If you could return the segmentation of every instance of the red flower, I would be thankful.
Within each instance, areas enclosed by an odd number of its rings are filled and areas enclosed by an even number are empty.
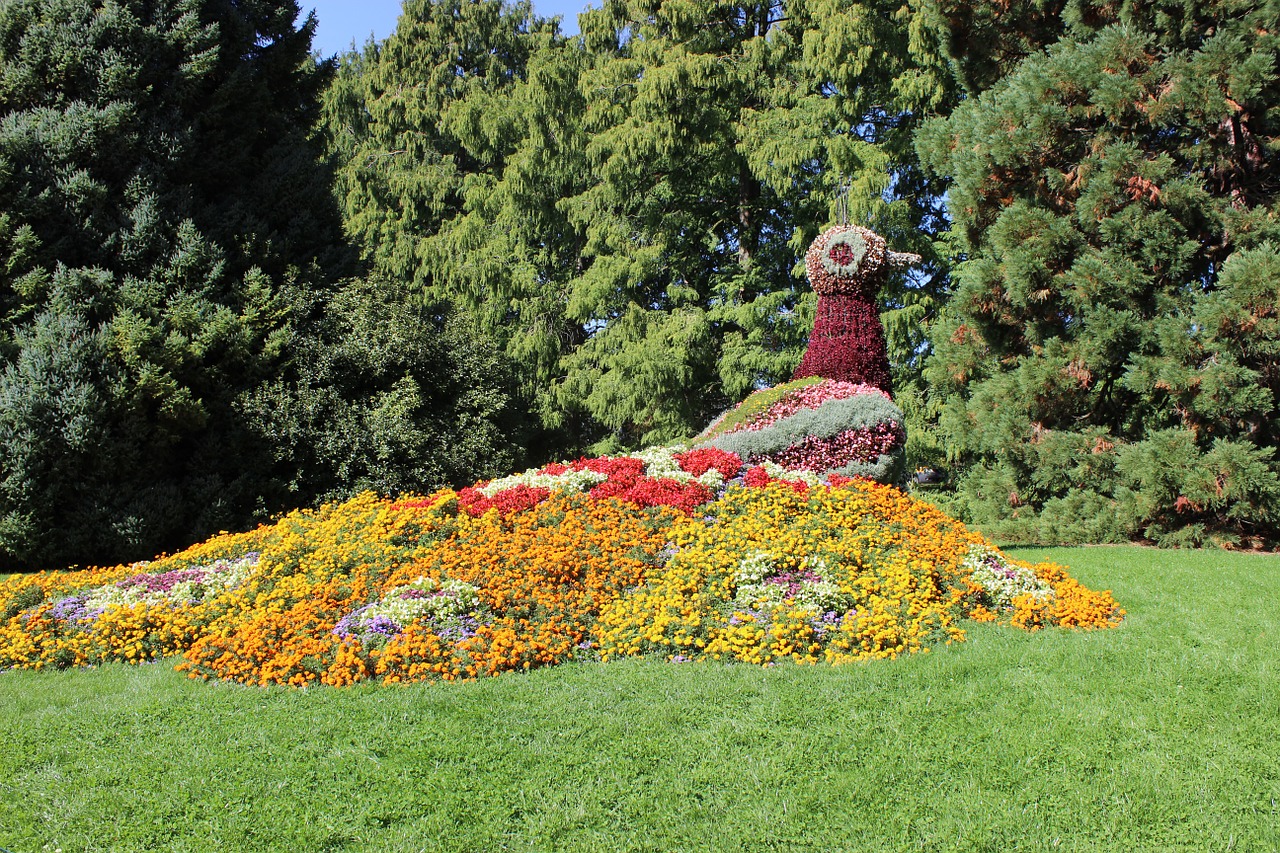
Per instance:
[[[820,294],[815,322],[809,346],[792,379],[816,376],[853,383],[864,383],[888,391],[890,387],[890,374],[884,333],[875,304],[870,297],[849,293]]]
[[[809,488],[808,484],[802,481],[796,481],[783,478],[773,479],[763,466],[756,466],[749,469],[744,476],[744,485],[753,488],[762,488],[773,482],[778,482],[790,487],[796,492],[802,494],[806,493]]]
[[[698,505],[711,501],[713,494],[707,487],[695,482],[684,483],[668,478],[653,478],[643,476],[628,484],[612,479],[600,484],[591,490],[590,496],[595,499],[615,498],[640,507],[671,506],[690,515]]]
[[[847,430],[833,436],[822,438],[811,435],[785,449],[769,454],[765,457],[785,468],[820,472],[844,467],[852,462],[870,462],[905,444],[905,430],[897,423],[889,422],[877,424],[871,428]]]
[[[587,470],[602,474],[610,479],[629,484],[644,474],[644,461],[631,457],[601,457],[590,459],[581,459],[574,463],[572,467],[575,471]]]
[[[714,467],[726,480],[736,476],[742,466],[742,460],[737,454],[710,447],[696,449],[675,455],[675,457],[682,470],[696,477],[701,476]]]
[[[550,489],[520,485],[497,493],[491,497],[486,497],[474,487],[468,487],[458,491],[458,507],[472,516],[480,516],[490,509],[495,508],[504,515],[530,508],[547,499],[550,495]]]

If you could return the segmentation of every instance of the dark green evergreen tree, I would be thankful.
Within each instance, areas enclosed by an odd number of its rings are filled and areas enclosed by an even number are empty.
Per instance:
[[[262,503],[261,471],[271,452],[237,412],[236,402],[286,361],[303,289],[321,281],[341,259],[340,222],[313,130],[329,68],[309,57],[313,20],[295,26],[300,8],[291,0],[186,0],[98,3],[87,0],[15,0],[0,5],[0,235],[6,247],[0,290],[0,555],[8,566],[139,558],[248,518]]]
[[[993,34],[977,37],[943,14],[935,19],[960,74],[973,90],[991,86],[919,135],[921,156],[939,173],[950,176],[951,248],[957,258],[953,295],[935,332],[926,376],[943,411],[939,427],[960,474],[958,495],[967,517],[999,535],[1035,540],[1150,538],[1162,542],[1275,542],[1280,508],[1280,467],[1275,456],[1277,404],[1276,254],[1280,241],[1280,45],[1280,4],[1255,0],[1220,2],[1069,3],[1062,10],[1056,41],[1044,4],[1015,5],[1007,31],[994,13],[981,24]]]
[[[424,491],[448,484],[461,485],[518,471],[531,431],[516,402],[517,385],[506,360],[489,344],[472,336],[469,325],[406,298],[405,287],[354,280],[329,297],[322,312],[301,327],[290,367],[246,396],[239,405],[246,418],[271,439],[275,477],[284,491],[283,504],[346,498],[365,489],[388,495]]]

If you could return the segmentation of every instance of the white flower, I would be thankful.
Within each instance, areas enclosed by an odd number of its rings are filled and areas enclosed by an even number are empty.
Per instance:
[[[176,583],[167,590],[152,590],[145,584],[135,584],[126,588],[114,583],[92,589],[86,595],[85,607],[91,610],[104,610],[113,606],[127,607],[142,603],[153,605],[168,603],[189,604],[208,599],[243,584],[257,566],[259,557],[256,552],[234,560],[220,559],[206,566],[196,566],[191,568],[203,570],[204,574],[200,580],[186,580]],[[143,563],[134,567],[149,565]]]
[[[975,544],[970,547],[963,564],[972,574],[973,580],[985,590],[994,606],[1004,609],[1012,608],[1012,598],[1027,593],[1038,599],[1045,599],[1053,596],[1052,586],[1038,578],[1032,570],[1014,565],[998,552],[983,545]]]
[[[441,621],[471,613],[479,606],[478,587],[458,580],[446,579],[441,583],[427,577],[420,577],[412,583],[387,590],[378,602],[366,608],[359,616],[359,624],[362,629],[371,625],[380,617],[392,622],[401,629],[421,620]]]
[[[788,469],[770,460],[765,460],[760,463],[771,479],[783,479],[802,482],[811,487],[822,485],[822,478],[818,473],[803,469]]]
[[[532,488],[545,488],[553,492],[580,492],[587,491],[607,479],[607,475],[588,470],[569,470],[559,474],[549,474],[534,470],[494,480],[476,490],[486,497],[492,497],[500,492],[523,485]]]

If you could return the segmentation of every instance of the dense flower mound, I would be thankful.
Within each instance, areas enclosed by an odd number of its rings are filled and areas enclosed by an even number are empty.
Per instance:
[[[476,517],[460,510],[455,494],[445,491],[425,501],[391,504],[366,496],[344,505],[285,519],[294,530],[263,548],[261,561],[269,567],[235,599],[188,650],[186,667],[194,674],[254,683],[345,684],[375,676],[390,681],[469,677],[564,662],[591,647],[591,629],[601,605],[637,583],[666,546],[665,530],[680,514],[672,508],[642,510],[615,500],[596,500],[582,493],[559,492],[534,506],[504,513],[495,508]]]
[[[672,660],[704,659],[838,663],[918,651],[963,638],[963,619],[994,620],[1030,629],[1053,625],[1093,628],[1115,624],[1123,615],[1108,592],[1088,591],[1055,565],[1030,566],[1009,559],[959,523],[890,486],[750,464],[715,447],[566,463],[462,490],[390,501],[367,494],[316,510],[299,510],[249,533],[223,535],[150,564],[17,576],[0,583],[0,668],[67,667],[111,660],[140,662],[180,653],[189,675],[259,685],[450,680],[539,667],[570,660],[653,654]]]
[[[741,471],[742,460],[738,455],[711,448],[690,450],[677,446],[653,448],[631,456],[582,459],[572,463],[554,463],[539,469],[464,488],[459,493],[459,506],[468,513],[476,517],[491,509],[507,511],[532,507],[556,491],[586,492],[596,499],[617,498],[638,507],[671,506],[690,512],[697,506],[710,500],[714,492]]]
[[[718,419],[695,441],[705,446],[730,452],[752,464],[772,463],[789,470],[862,477],[884,483],[899,483],[905,474],[903,450],[906,438],[903,415],[885,392],[871,385],[810,377],[757,392]]]
[[[225,534],[154,563],[16,576],[0,584],[0,669],[80,666],[110,660],[141,662],[186,651],[200,634],[200,625],[237,588],[259,570],[257,548],[262,536],[256,532],[245,534]]]
[[[930,645],[964,639],[961,619],[992,620],[1004,613],[1010,622],[1031,630],[1051,623],[1103,628],[1121,616],[1110,594],[1085,590],[1054,565],[1031,566],[1010,560],[955,520],[897,490],[860,480],[838,486],[795,489],[775,482],[759,489],[733,490],[705,509],[704,517],[683,519],[671,530],[671,557],[647,576],[645,584],[611,603],[600,616],[599,641],[602,658],[659,652],[675,660],[734,659],[758,664],[781,660],[840,663],[928,650]]]

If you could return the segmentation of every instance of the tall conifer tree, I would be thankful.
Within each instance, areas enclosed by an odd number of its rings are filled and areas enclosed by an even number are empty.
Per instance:
[[[1280,510],[1280,473],[1275,454],[1280,340],[1274,318],[1280,287],[1276,258],[1280,239],[1280,4],[1258,0],[1219,2],[1070,3],[1061,11],[1061,39],[1040,53],[1036,43],[1053,41],[1043,14],[1014,15],[1013,27],[980,44],[940,14],[955,65],[971,88],[991,87],[921,133],[919,148],[934,169],[955,179],[948,199],[954,219],[955,291],[933,338],[936,350],[925,372],[945,410],[940,423],[952,459],[961,469],[960,496],[971,519],[1010,536],[1043,540],[1148,537],[1166,542],[1275,541]],[[997,46],[1019,46],[1004,60]]]
[[[902,249],[928,242],[913,229],[936,212],[915,163],[909,138],[919,116],[946,103],[949,90],[936,62],[916,63],[911,52],[930,40],[906,7],[892,3],[809,0],[753,3],[611,1],[581,17],[582,38],[566,41],[522,6],[416,1],[407,4],[396,35],[363,59],[369,113],[346,123],[358,141],[347,159],[348,215],[380,270],[416,281],[426,292],[463,303],[482,329],[523,365],[547,423],[573,422],[608,445],[635,445],[684,435],[755,384],[787,378],[800,357],[813,309],[798,262],[810,240],[832,217],[842,178],[851,178],[853,217],[890,233]],[[930,307],[931,282],[909,291],[897,280],[885,303],[903,312],[888,324],[904,360],[920,347],[917,322]],[[435,80],[443,68],[450,84],[428,96],[415,81]]]
[[[285,359],[303,286],[318,280],[333,248],[341,246],[340,223],[312,131],[328,70],[309,57],[314,20],[296,24],[300,7],[291,0],[167,0],[163,1],[13,0],[0,5],[0,230],[7,263],[0,272],[0,554],[8,565],[141,558],[249,517],[259,506],[264,445],[240,416],[236,401]]]

